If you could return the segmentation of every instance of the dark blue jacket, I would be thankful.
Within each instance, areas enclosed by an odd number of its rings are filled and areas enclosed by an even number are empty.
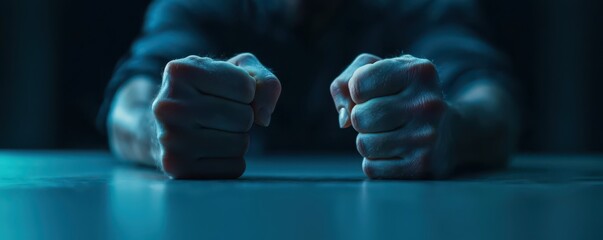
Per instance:
[[[149,8],[142,33],[125,56],[119,63],[106,91],[105,101],[99,115],[99,125],[104,127],[112,96],[122,83],[134,75],[146,74],[160,84],[163,67],[170,60],[195,55],[226,59],[240,52],[251,52],[277,75],[282,83],[283,90],[269,129],[253,129],[252,145],[267,150],[301,150],[310,151],[333,150],[355,150],[353,129],[339,130],[337,114],[329,92],[330,82],[359,54],[365,52],[374,54],[384,58],[397,56],[404,52],[419,57],[430,59],[436,64],[445,95],[468,82],[485,76],[499,81],[505,86],[510,88],[508,60],[484,39],[485,24],[481,21],[476,3],[470,0],[449,1],[407,0],[358,0],[334,1],[342,4],[326,4],[330,1],[299,0],[305,5],[292,8],[286,4],[295,1],[260,0],[156,0]]]

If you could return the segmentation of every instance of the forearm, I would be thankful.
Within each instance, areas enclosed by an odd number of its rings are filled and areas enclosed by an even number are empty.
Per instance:
[[[156,86],[147,78],[143,76],[138,76],[131,79],[116,92],[108,117],[107,126],[110,145],[111,149],[115,156],[123,160],[150,166],[156,166],[156,161],[159,149],[156,139],[155,124],[151,109],[151,105],[156,91]]]
[[[517,117],[517,110],[510,93],[494,81],[484,79],[471,82],[461,88],[455,93],[450,94],[449,99],[451,110],[449,115],[448,136],[450,137],[451,153],[460,167],[497,167],[505,165],[514,149],[518,130]]]

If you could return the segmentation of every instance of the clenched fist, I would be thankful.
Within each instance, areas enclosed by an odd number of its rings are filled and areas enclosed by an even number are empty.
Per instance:
[[[166,65],[161,88],[152,105],[153,112],[157,125],[157,138],[160,148],[159,163],[165,173],[174,178],[237,178],[245,171],[245,162],[243,157],[247,150],[250,140],[249,131],[253,123],[263,126],[268,126],[281,90],[280,81],[251,54],[245,53],[236,56],[227,61],[217,61],[209,58],[193,56],[171,61]]]
[[[362,166],[366,175],[371,178],[420,178],[431,175],[441,174],[450,168],[451,163],[443,159],[445,137],[440,126],[449,107],[444,100],[442,90],[439,85],[438,74],[433,63],[427,60],[405,55],[396,58],[384,59],[368,54],[361,54],[331,85],[330,90],[339,114],[340,127],[345,128],[351,125],[358,133],[356,143],[358,152],[364,157]]]

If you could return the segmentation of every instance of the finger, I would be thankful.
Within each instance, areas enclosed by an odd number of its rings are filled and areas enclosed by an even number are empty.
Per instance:
[[[349,118],[352,107],[355,105],[350,96],[350,91],[348,85],[349,80],[356,69],[365,65],[374,63],[380,60],[380,58],[374,55],[365,53],[358,56],[338,77],[334,80],[330,86],[330,92],[334,101],[336,109],[339,115],[339,123],[341,128],[348,128],[351,124]]]
[[[435,128],[427,124],[417,126],[417,124],[410,124],[410,125],[394,131],[379,133],[361,133],[357,135],[356,143],[358,152],[364,157],[368,159],[395,159],[404,157],[411,151],[418,148],[427,147],[434,145],[437,138],[437,134]]]
[[[396,94],[402,91],[415,82],[432,84],[437,81],[437,72],[434,65],[429,60],[416,58],[409,55],[405,55],[397,58],[383,60],[371,65],[365,66],[360,68],[355,71],[349,82],[350,95],[353,101],[357,104],[365,102],[373,98],[378,97]]]
[[[242,69],[225,62],[218,61],[214,61],[210,58],[194,56],[190,56],[185,58],[171,61],[166,65],[164,76],[164,84],[176,81],[183,82],[193,87],[198,91],[205,94],[216,96],[243,103],[248,104],[253,100],[255,91],[255,81],[247,72]]]
[[[249,145],[249,134],[245,133],[237,133],[225,132],[211,129],[171,128],[169,130],[159,131],[157,137],[163,152],[174,153],[189,159],[210,158],[229,158],[242,157],[246,152]]]
[[[364,158],[362,166],[364,172],[369,178],[378,179],[415,179],[427,177],[428,170],[430,163],[431,151],[427,148],[419,148],[421,149],[416,149],[409,154],[402,158],[392,159],[370,159]]]
[[[393,159],[370,159],[364,158],[362,166],[364,172],[369,178],[376,179],[415,179],[427,177],[427,169],[429,166],[430,151],[426,149],[418,149],[403,158]]]
[[[159,99],[154,102],[152,107],[156,118],[160,124],[168,126],[200,127],[225,131],[243,133],[249,131],[253,122],[253,111],[249,105],[231,101],[221,98],[203,94],[195,95],[193,99],[180,100],[168,99]]]
[[[244,53],[236,56],[229,60],[228,61],[244,69],[255,79],[256,83],[255,97],[251,104],[254,111],[255,123],[262,126],[268,126],[271,120],[271,116],[274,110],[281,92],[281,86],[280,82],[276,76],[259,62],[259,61],[255,56],[250,53]]]
[[[412,118],[412,114],[406,106],[409,97],[399,94],[397,95],[375,98],[363,103],[354,106],[351,113],[351,123],[355,130],[360,133],[372,133],[389,131],[400,128]]]
[[[414,119],[424,120],[425,122],[430,123],[438,119],[446,107],[446,104],[441,97],[435,93],[427,92],[413,93],[407,92],[403,92],[398,94],[374,98],[357,105],[352,109],[351,120],[353,126],[355,130],[361,133],[373,133],[389,131],[402,127],[408,122]]]

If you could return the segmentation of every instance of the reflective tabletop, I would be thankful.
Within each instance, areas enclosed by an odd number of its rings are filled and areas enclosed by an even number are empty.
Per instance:
[[[283,155],[248,158],[248,169],[241,179],[233,180],[171,180],[156,170],[119,163],[106,152],[86,151],[0,151],[0,239],[404,239],[603,239],[603,156],[568,156],[522,155],[516,157],[505,171],[463,174],[452,179],[440,181],[385,181],[366,179],[361,170],[361,158],[355,155]]]

